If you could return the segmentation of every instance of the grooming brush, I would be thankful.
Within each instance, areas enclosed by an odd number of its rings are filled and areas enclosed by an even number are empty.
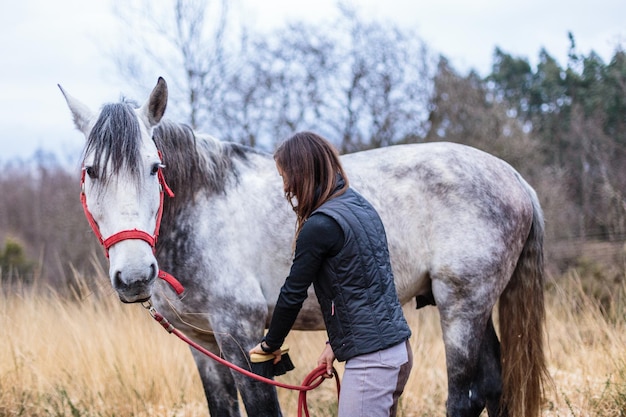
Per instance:
[[[272,379],[273,377],[282,375],[289,371],[294,369],[295,367],[290,358],[288,353],[290,348],[286,345],[281,345],[281,360],[276,364],[272,363],[275,357],[272,353],[264,354],[260,354],[254,353],[250,355],[251,367],[252,372],[263,377]]]

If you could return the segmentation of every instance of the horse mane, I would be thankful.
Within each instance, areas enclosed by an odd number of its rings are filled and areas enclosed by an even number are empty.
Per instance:
[[[93,153],[94,157],[92,168],[97,172],[103,185],[107,183],[108,175],[115,174],[124,168],[135,176],[139,175],[138,165],[139,157],[139,148],[140,126],[133,109],[133,105],[124,99],[122,102],[104,105],[96,122],[89,135],[83,154],[83,161],[87,154]],[[107,169],[111,165],[110,174]]]
[[[165,164],[164,175],[168,184],[176,196],[166,203],[163,219],[165,223],[192,201],[199,190],[203,190],[210,194],[219,194],[226,193],[229,184],[235,184],[238,180],[238,172],[234,162],[238,160],[248,164],[250,153],[260,153],[255,149],[231,142],[224,142],[210,136],[197,134],[189,125],[162,120],[159,125],[155,128],[153,138],[157,147],[161,151],[163,163]]]

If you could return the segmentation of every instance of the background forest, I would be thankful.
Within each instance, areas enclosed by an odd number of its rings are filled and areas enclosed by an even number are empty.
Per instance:
[[[491,73],[483,78],[473,71],[460,75],[444,56],[434,54],[416,34],[388,23],[364,20],[356,10],[343,6],[338,20],[325,25],[299,22],[267,33],[252,33],[231,23],[227,2],[178,2],[169,10],[152,10],[149,1],[133,9],[130,4],[116,12],[121,21],[129,21],[127,39],[112,55],[122,79],[133,81],[136,88],[127,94],[143,98],[161,74],[169,81],[172,95],[166,116],[227,141],[234,141],[271,152],[275,144],[297,130],[312,129],[333,140],[342,153],[409,142],[452,141],[480,148],[513,164],[538,191],[546,216],[548,269],[553,280],[573,270],[588,279],[585,285],[601,299],[624,285],[626,221],[626,51],[618,45],[610,62],[605,62],[592,51],[587,56],[578,52],[574,33],[569,35],[570,46],[567,63],[557,62],[547,50],[539,51],[538,64],[495,48]],[[0,276],[4,282],[30,283],[38,279],[62,291],[71,289],[76,276],[87,276],[106,262],[83,216],[78,199],[78,155],[69,157],[77,163],[70,168],[42,150],[29,161],[5,161],[0,178]]]

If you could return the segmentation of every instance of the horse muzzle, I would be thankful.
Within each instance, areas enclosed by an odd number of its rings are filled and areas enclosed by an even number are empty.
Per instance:
[[[151,298],[154,284],[157,277],[158,268],[155,264],[151,264],[146,270],[140,271],[130,269],[111,271],[111,279],[113,287],[117,291],[120,301],[127,303],[139,303],[147,301]]]

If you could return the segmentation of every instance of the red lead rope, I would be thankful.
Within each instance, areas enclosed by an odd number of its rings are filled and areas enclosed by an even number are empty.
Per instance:
[[[147,302],[142,305],[148,309],[151,315],[163,328],[199,351],[216,361],[242,374],[264,383],[291,390],[299,391],[298,408],[298,417],[302,417],[303,413],[306,417],[310,417],[307,404],[306,396],[306,392],[314,389],[321,385],[322,382],[327,379],[326,374],[326,365],[320,365],[308,374],[303,381],[301,386],[282,383],[268,378],[263,377],[229,362],[204,348],[186,336],[172,325],[167,319],[157,312],[150,302]],[[333,366],[332,372],[336,381],[337,395],[339,398],[340,390],[340,382],[338,374]]]

